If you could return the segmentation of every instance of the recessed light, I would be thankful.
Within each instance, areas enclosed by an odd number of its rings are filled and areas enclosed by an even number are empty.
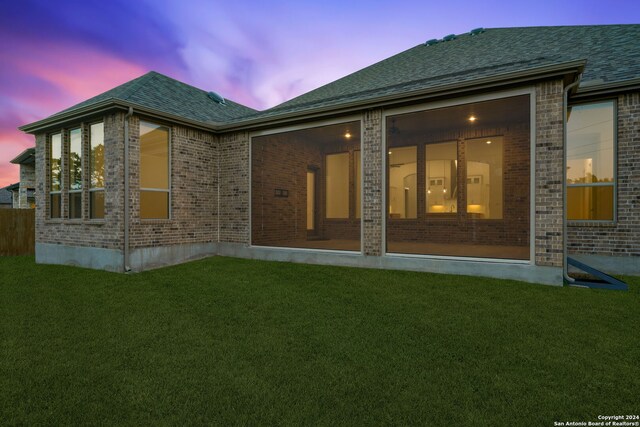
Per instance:
[[[470,116],[469,116],[468,120],[473,123],[474,122],[478,119],[473,115],[472,115]]]
[[[344,135],[344,136],[346,139],[350,139],[352,136],[348,130]]]
[[[388,154],[391,155],[392,153],[392,151],[389,151]]]
[[[493,142],[491,140],[487,140],[486,143],[486,144],[490,144]]]

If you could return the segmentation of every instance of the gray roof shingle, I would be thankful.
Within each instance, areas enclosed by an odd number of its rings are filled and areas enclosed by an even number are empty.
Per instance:
[[[580,60],[587,60],[581,83],[582,89],[593,82],[608,83],[640,79],[640,25],[619,25],[538,27],[486,29],[478,35],[462,34],[452,40],[431,45],[421,44],[265,111],[258,111],[227,100],[227,106],[220,105],[209,98],[206,92],[155,72],[151,72],[45,119],[43,122],[109,99],[125,101],[210,125],[225,124],[238,124],[245,121],[266,119],[285,114],[311,111],[318,108],[329,108],[352,102],[371,101],[385,96],[434,89],[460,83],[469,83],[490,77],[534,70],[538,68]]]
[[[208,92],[186,84],[156,72],[152,71],[137,78],[55,114],[51,118],[61,115],[111,99],[129,102],[140,106],[154,109],[188,119],[208,123],[218,123],[225,122],[257,112],[255,110],[229,100],[225,100],[225,105],[218,104],[208,96]]]
[[[421,44],[279,105],[256,116],[276,114],[363,99],[373,99],[391,92],[402,92],[439,86],[451,82],[477,79],[501,73],[531,69],[541,66],[583,59],[588,60],[581,82],[595,81],[612,82],[640,78],[640,25],[628,25],[537,27],[487,29],[478,35],[464,34],[451,41],[442,42],[429,46]]]

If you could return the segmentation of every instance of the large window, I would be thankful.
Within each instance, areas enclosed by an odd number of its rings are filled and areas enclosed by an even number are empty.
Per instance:
[[[610,221],[614,220],[615,160],[615,122],[615,105],[613,101],[577,105],[570,108],[567,126],[567,216],[569,220],[587,220]]]
[[[69,181],[69,218],[74,219],[78,219],[82,218],[82,145],[81,128],[76,128],[69,131],[69,155],[68,159]]]
[[[140,126],[140,219],[165,219],[169,218],[170,185],[169,180],[170,173],[169,156],[169,129],[163,126],[141,121]]]
[[[361,177],[360,162],[360,122],[348,122],[337,124],[253,137],[251,143],[251,241],[253,245],[314,249],[322,249],[360,251],[361,230],[360,181]]]
[[[487,101],[393,115],[386,117],[387,167],[387,221],[386,232],[387,252],[393,253],[512,259],[530,259],[530,99],[528,94]]]
[[[89,193],[90,201],[90,218],[104,218],[104,156],[105,152],[104,141],[104,127],[103,123],[95,123],[90,126],[90,189]]]
[[[51,135],[50,142],[50,218],[61,218],[61,191],[62,175],[61,171],[62,149],[62,135],[60,133]]]

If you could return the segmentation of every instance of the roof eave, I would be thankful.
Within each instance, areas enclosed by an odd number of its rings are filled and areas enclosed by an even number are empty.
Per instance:
[[[233,123],[221,125],[218,130],[227,132],[245,130],[266,125],[284,124],[292,121],[341,114],[345,114],[365,108],[375,108],[400,103],[408,102],[472,91],[488,89],[563,76],[566,84],[576,79],[583,71],[587,61],[583,59],[564,62],[523,71],[499,74],[489,77],[413,91],[404,92],[335,105],[331,105],[286,113],[252,120],[241,120]]]
[[[126,109],[122,104],[122,102],[114,98],[109,98],[109,99],[64,113],[57,114],[35,122],[21,126],[18,129],[26,133],[33,134],[58,126],[71,122],[76,121],[88,116],[124,107]]]
[[[121,100],[114,98],[107,100],[65,113],[52,116],[36,122],[19,127],[18,129],[27,133],[33,134],[45,131],[53,128],[57,128],[69,123],[76,122],[84,118],[116,110],[120,110],[125,111],[131,108],[138,113],[142,113],[148,116],[186,125],[192,127],[209,131],[214,131],[221,125],[218,123],[210,123],[189,119],[178,115],[167,113],[162,111],[137,104]]]
[[[640,90],[640,78],[597,84],[582,86],[578,88],[575,94],[571,98],[578,99],[583,98],[618,94],[622,92],[627,92],[635,90]]]
[[[31,164],[35,162],[35,149],[33,148],[28,148],[22,152],[17,156],[14,159],[10,160],[10,163],[17,164]]]

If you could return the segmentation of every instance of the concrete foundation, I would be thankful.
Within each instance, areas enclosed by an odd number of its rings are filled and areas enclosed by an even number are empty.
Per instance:
[[[44,243],[35,243],[35,253],[36,263],[45,264],[50,264],[69,265],[115,272],[123,272],[123,255],[121,250],[63,245]]]
[[[132,249],[130,255],[130,267],[132,271],[142,271],[181,263],[209,256],[216,255],[214,243],[199,243],[197,244],[187,244],[167,246]]]
[[[522,262],[459,260],[397,255],[367,256],[354,252],[329,251],[262,247],[251,247],[244,244],[228,243],[202,243],[157,247],[132,249],[130,256],[130,268],[136,272],[171,265],[215,255],[264,260],[327,265],[415,271],[508,279],[559,286],[563,285],[562,268],[537,266]],[[120,272],[124,271],[122,251],[117,250],[38,243],[36,247],[36,263],[69,265]]]

